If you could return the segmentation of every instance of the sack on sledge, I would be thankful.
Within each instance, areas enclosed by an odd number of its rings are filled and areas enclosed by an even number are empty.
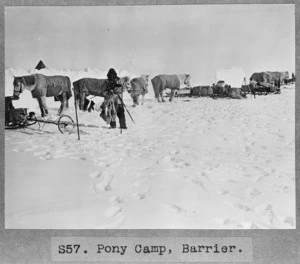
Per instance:
[[[5,125],[15,125],[21,122],[25,122],[23,121],[26,120],[27,114],[27,108],[18,108],[16,109],[11,109],[5,113]]]
[[[213,94],[213,90],[212,87],[208,86],[196,86],[191,89],[191,96],[211,96]]]

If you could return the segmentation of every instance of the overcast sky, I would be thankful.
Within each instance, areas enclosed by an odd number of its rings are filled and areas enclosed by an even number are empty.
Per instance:
[[[235,67],[243,69],[249,79],[252,72],[268,70],[295,71],[295,26],[294,5],[189,5],[171,6],[121,6],[99,7],[5,7],[5,61],[6,67],[17,67],[31,69],[35,67],[39,60],[43,61],[47,67],[59,69],[73,69],[96,68],[105,70],[114,67],[120,70],[124,69],[134,73],[154,75],[164,73],[190,73],[197,84],[211,84],[215,77],[216,71]]]

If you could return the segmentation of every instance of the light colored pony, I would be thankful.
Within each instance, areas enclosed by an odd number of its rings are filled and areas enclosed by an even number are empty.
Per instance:
[[[159,75],[151,79],[152,84],[155,96],[158,102],[164,102],[163,95],[163,91],[167,88],[171,89],[171,92],[169,101],[172,102],[175,94],[175,90],[180,88],[181,86],[185,85],[190,88],[190,80],[191,76],[188,74],[174,74],[172,75]]]
[[[133,100],[133,106],[139,105],[139,98],[141,94],[142,96],[142,100],[141,104],[143,105],[144,101],[144,97],[147,92],[148,94],[148,89],[149,75],[141,75],[141,77],[137,78],[133,78],[131,81],[131,85],[132,89],[127,91],[130,93],[130,94]]]
[[[37,99],[40,109],[42,118],[48,114],[48,108],[46,102],[46,97],[55,97],[55,99],[61,102],[61,106],[58,110],[58,115],[62,115],[68,107],[68,101],[70,97],[72,97],[71,87],[71,83],[69,77],[65,76],[47,76],[40,74],[33,74],[25,76],[18,77],[14,77],[13,86],[14,84],[14,96],[17,97],[26,89],[32,93],[32,97]]]
[[[279,82],[277,81],[283,82],[284,80],[289,78],[289,74],[286,70],[286,72],[275,72],[267,71],[265,72],[257,72],[252,74],[250,78],[251,80],[255,80],[256,82],[265,83],[274,83],[275,81]]]

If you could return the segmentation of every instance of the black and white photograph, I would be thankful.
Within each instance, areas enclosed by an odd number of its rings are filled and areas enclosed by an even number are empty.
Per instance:
[[[4,7],[5,36],[5,229],[182,229],[186,230],[205,229],[223,230],[276,229],[296,229],[295,142],[295,85],[297,76],[295,69],[295,4],[219,4],[213,5],[19,6]]]

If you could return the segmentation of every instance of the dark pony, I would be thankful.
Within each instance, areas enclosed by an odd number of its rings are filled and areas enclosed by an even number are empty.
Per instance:
[[[91,95],[95,96],[104,97],[104,92],[107,88],[106,83],[106,79],[87,78],[83,78],[73,82],[74,93],[74,97],[80,110],[84,110],[84,106],[86,99],[87,96]],[[131,91],[131,87],[130,78],[128,77],[121,77],[118,81],[118,83],[122,85],[123,92],[124,90]]]

